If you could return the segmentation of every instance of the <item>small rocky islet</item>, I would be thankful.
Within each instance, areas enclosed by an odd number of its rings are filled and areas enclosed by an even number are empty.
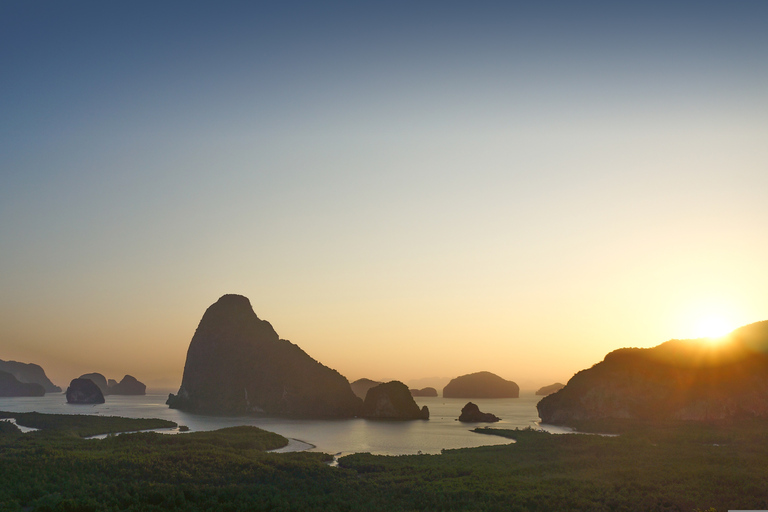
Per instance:
[[[398,381],[392,381],[374,387],[368,390],[362,409],[362,416],[371,419],[394,419],[398,420],[429,419],[429,410],[426,405],[419,409],[406,385]]]
[[[491,413],[485,413],[480,411],[479,406],[469,401],[462,409],[458,421],[463,422],[497,422],[502,419]]]

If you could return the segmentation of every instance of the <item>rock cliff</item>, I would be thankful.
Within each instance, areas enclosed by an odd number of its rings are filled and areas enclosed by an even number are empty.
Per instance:
[[[652,422],[672,420],[717,420],[742,417],[768,417],[768,321],[749,325],[736,330],[721,343],[712,345],[707,339],[691,340],[671,340],[653,348],[625,348],[611,352],[600,362],[588,369],[578,372],[563,389],[542,399],[536,406],[543,423],[572,425],[582,421],[621,420],[627,422]]]
[[[500,421],[500,418],[491,413],[485,413],[481,412],[476,404],[469,402],[464,406],[458,419],[461,422],[496,422]]]
[[[363,417],[374,419],[395,419],[400,420],[429,419],[429,409],[425,406],[419,409],[406,385],[398,381],[392,381],[374,387],[368,390],[363,407]]]
[[[105,403],[104,397],[100,389],[91,379],[79,378],[77,379],[73,379],[66,391],[66,398],[68,403],[73,404],[96,404]]]
[[[54,385],[47,377],[43,368],[36,364],[28,363],[24,363],[13,361],[4,361],[0,360],[0,371],[6,372],[11,374],[19,381],[23,383],[36,383],[42,385],[46,393],[59,393],[63,390],[58,386]]]
[[[484,371],[453,378],[443,390],[443,398],[519,398],[519,386],[515,383],[504,379],[490,372]]]
[[[45,394],[45,390],[43,386],[37,383],[27,383],[19,381],[13,374],[4,371],[0,371],[0,397],[15,397],[38,396],[42,396]]]
[[[353,392],[346,378],[313,359],[297,346],[286,340],[281,340],[269,322],[258,318],[246,297],[235,295],[225,295],[207,309],[191,341],[188,351],[181,386],[178,393],[169,395],[167,403],[170,407],[188,411],[215,414],[237,414],[260,413],[305,417],[351,417],[359,414],[363,403]]]

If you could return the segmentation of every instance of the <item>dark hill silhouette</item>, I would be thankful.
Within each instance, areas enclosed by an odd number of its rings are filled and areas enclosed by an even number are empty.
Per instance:
[[[0,397],[13,397],[36,396],[42,396],[45,394],[45,390],[43,386],[37,383],[27,383],[19,381],[13,374],[4,371],[0,371]]]
[[[671,340],[651,349],[625,348],[616,350],[606,355],[603,361],[577,373],[563,389],[542,399],[536,406],[544,423],[572,425],[582,421],[618,419],[631,422],[652,422],[670,420],[717,420],[741,417],[768,417],[768,320],[745,326],[734,331],[721,344],[712,344],[705,339],[693,340]]]
[[[364,400],[369,389],[370,389],[383,383],[369,379],[365,378],[361,378],[351,383],[351,388],[355,395]]]
[[[484,371],[453,378],[443,390],[443,398],[519,398],[519,386],[515,383],[504,379],[490,372]]]
[[[136,378],[130,375],[125,375],[119,383],[113,379],[108,379],[103,375],[99,373],[90,373],[79,376],[80,379],[86,379],[90,380],[96,384],[104,396],[113,395],[146,395],[146,385],[137,380]]]
[[[46,393],[59,393],[63,390],[51,382],[46,375],[42,367],[36,364],[30,363],[23,363],[15,361],[6,361],[0,360],[0,371],[6,372],[11,374],[19,381],[23,383],[36,383],[42,385]]]
[[[268,321],[260,320],[254,312],[248,299],[238,295],[225,295],[207,309],[192,339],[188,350],[181,387],[176,395],[171,394],[167,402],[170,407],[188,411],[215,414],[235,414],[260,413],[306,417],[351,417],[359,414],[363,402],[353,393],[347,378],[313,359],[297,346],[286,340],[281,340]]]
[[[96,384],[103,395],[109,395],[109,387],[107,379],[104,375],[95,372],[81,375],[78,379],[86,379],[90,380],[95,384]]]
[[[472,402],[468,402],[462,409],[458,421],[463,422],[496,422],[500,421],[500,418],[491,413],[484,413],[480,411],[478,406]]]
[[[565,385],[559,382],[550,385],[539,388],[535,393],[535,395],[540,396],[546,396],[551,394],[562,389]]]
[[[411,395],[415,397],[437,397],[438,395],[437,390],[432,387],[427,387],[420,389],[410,389]]]
[[[400,420],[429,419],[429,411],[426,405],[419,409],[406,385],[398,381],[391,381],[371,388],[367,392],[363,407],[362,415],[367,418],[376,419],[395,419]]]
[[[146,395],[146,385],[139,381],[134,377],[130,375],[125,375],[119,383],[115,383],[109,386],[109,394],[114,395]],[[110,382],[114,382],[111,378]]]
[[[97,404],[106,403],[103,394],[98,386],[93,380],[85,378],[72,379],[72,381],[66,391],[66,395],[67,403],[74,404]]]

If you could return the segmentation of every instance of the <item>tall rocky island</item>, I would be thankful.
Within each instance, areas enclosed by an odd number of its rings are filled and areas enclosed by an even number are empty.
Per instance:
[[[213,414],[243,414],[258,413],[305,417],[351,417],[360,414],[363,401],[354,394],[347,379],[337,372],[314,360],[299,347],[279,337],[269,322],[258,318],[247,298],[239,295],[224,295],[206,311],[191,341],[188,351],[181,386],[177,395],[170,394],[167,403],[172,408],[193,412]]]
[[[598,427],[609,422],[644,423],[673,420],[706,421],[755,417],[768,418],[768,320],[748,325],[734,331],[720,343],[712,343],[706,339],[686,340],[671,340],[652,348],[624,348],[608,353],[602,361],[572,377],[564,388],[543,398],[536,406],[543,423],[580,426],[586,421]]]

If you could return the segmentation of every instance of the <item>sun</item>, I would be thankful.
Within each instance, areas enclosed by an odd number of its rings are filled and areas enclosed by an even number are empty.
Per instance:
[[[708,315],[700,318],[696,323],[695,330],[696,338],[706,338],[717,339],[722,337],[729,333],[733,328],[729,323],[729,322],[722,317],[714,315]]]

